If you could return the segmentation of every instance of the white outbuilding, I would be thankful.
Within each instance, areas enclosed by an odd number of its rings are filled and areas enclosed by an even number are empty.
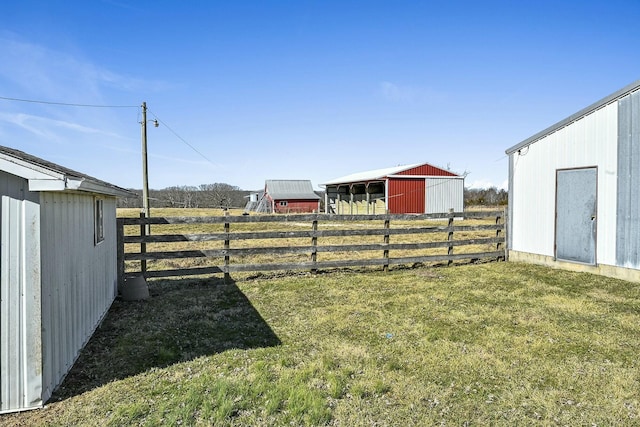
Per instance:
[[[116,197],[132,197],[132,192],[16,150],[0,146],[0,267],[0,413],[17,411],[40,407],[48,400],[67,374],[84,346],[109,309],[117,293]]]
[[[640,172],[640,81],[631,84],[506,150],[509,157],[509,191],[508,246],[509,259],[589,272],[640,282]]]

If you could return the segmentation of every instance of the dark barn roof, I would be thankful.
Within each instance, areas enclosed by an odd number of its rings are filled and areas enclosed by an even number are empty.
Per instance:
[[[291,200],[320,200],[320,198],[314,191],[310,180],[266,180],[265,185],[266,192],[273,200],[282,200],[286,199]]]

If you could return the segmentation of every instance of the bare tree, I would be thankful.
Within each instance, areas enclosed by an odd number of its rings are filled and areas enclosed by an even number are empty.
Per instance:
[[[173,186],[158,190],[149,190],[151,207],[197,208],[200,207],[211,207],[220,208],[243,207],[245,203],[244,197],[248,192],[240,189],[239,187],[224,183],[216,183],[212,184],[205,184],[198,186]],[[130,197],[118,201],[118,207],[142,207],[142,197]],[[142,190],[131,190],[140,195]]]
[[[243,205],[243,200],[244,192],[239,187],[224,183],[214,183],[212,184],[203,184],[199,187],[203,197],[209,207],[220,207],[224,208],[239,207]]]
[[[508,202],[508,192],[503,189],[498,190],[495,186],[490,188],[482,189],[474,189],[464,188],[464,201],[467,206],[479,205],[486,206],[497,206],[506,205]]]

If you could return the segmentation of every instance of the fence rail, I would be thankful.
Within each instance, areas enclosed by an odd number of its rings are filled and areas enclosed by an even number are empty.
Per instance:
[[[226,279],[232,272],[257,272],[281,270],[316,270],[346,267],[381,266],[385,271],[392,265],[468,260],[491,259],[506,259],[506,230],[505,211],[480,212],[453,212],[446,214],[403,215],[398,214],[376,215],[263,215],[249,216],[117,218],[118,247],[118,271],[120,280],[141,274],[148,278],[213,274],[224,274]],[[217,260],[216,265],[147,269],[147,261],[198,259]],[[172,233],[176,226],[186,229],[201,227],[207,225],[222,226],[221,231],[202,233]],[[261,230],[231,231],[232,225],[240,228],[252,224]],[[294,226],[306,226],[308,230],[272,230],[278,227]],[[378,252],[383,255],[379,258],[365,258],[356,254]],[[286,255],[305,255],[305,260],[285,261]],[[280,262],[266,262],[257,258],[262,255],[271,255]],[[309,239],[307,244],[291,244],[286,239]],[[362,240],[381,235],[381,242],[363,242]],[[195,249],[172,248],[181,244],[197,245]],[[434,224],[433,220],[447,220],[445,225]],[[319,254],[326,254],[329,258],[325,260],[318,260]],[[442,248],[445,253],[424,253]],[[402,252],[401,256],[390,256],[390,251]],[[350,239],[349,243],[335,242],[341,238]],[[235,247],[260,240],[249,247]],[[319,224],[326,227],[333,226],[338,229],[320,229]],[[456,253],[456,249],[464,247],[471,249]],[[454,239],[455,234],[462,234],[466,238]],[[438,241],[436,232],[446,236]],[[207,248],[212,242],[220,247]],[[146,229],[151,229],[153,234],[147,234]],[[140,267],[135,269],[136,261]]]

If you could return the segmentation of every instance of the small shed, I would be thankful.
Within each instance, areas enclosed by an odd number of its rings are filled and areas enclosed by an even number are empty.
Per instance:
[[[314,191],[310,180],[266,180],[264,190],[258,203],[256,209],[258,212],[279,213],[304,213],[319,212],[321,198]]]
[[[0,413],[11,412],[41,407],[60,384],[111,305],[117,292],[116,197],[133,195],[129,191],[14,149],[0,146],[0,266]]]
[[[637,192],[640,187],[640,81],[637,81],[566,118],[506,150],[509,157],[509,188],[508,243],[509,259],[536,263],[574,270],[585,271],[628,280],[640,281],[640,199]]]
[[[252,191],[247,195],[244,196],[245,199],[247,199],[247,203],[245,204],[244,213],[253,212],[257,212],[259,204],[264,197],[264,189],[259,191]]]
[[[464,176],[426,163],[420,163],[361,172],[330,180],[320,186],[325,187],[325,212],[341,214],[416,213],[445,213],[452,209],[457,212],[464,210]]]

